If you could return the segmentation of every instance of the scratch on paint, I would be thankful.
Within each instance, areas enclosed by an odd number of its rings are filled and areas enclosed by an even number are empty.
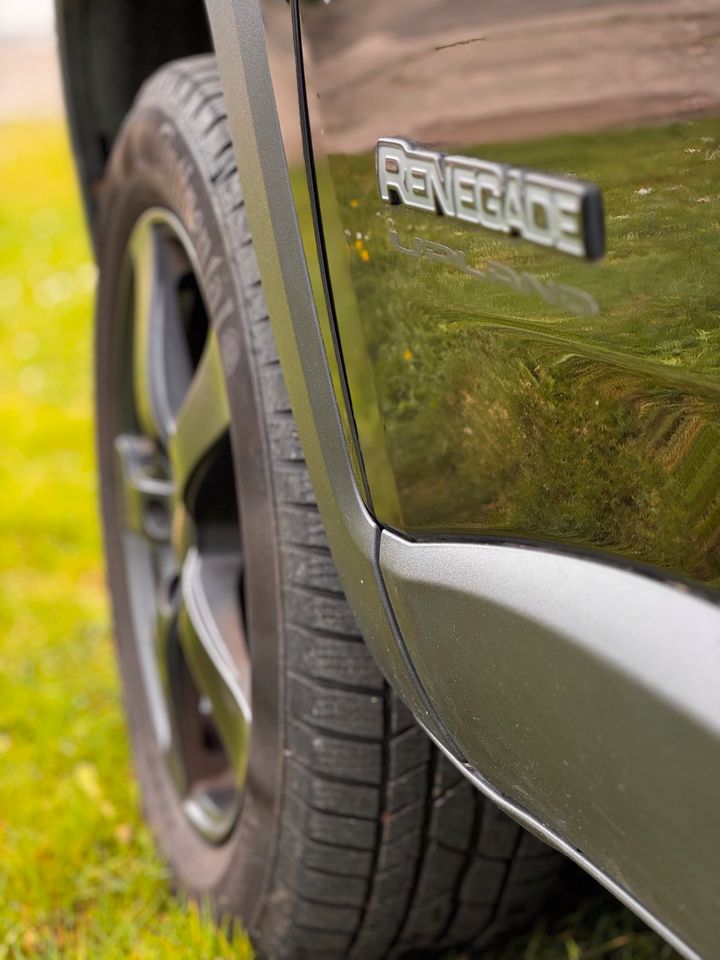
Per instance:
[[[478,38],[473,38],[454,42],[434,47],[436,52],[437,52],[442,50],[483,41],[486,39],[483,37],[476,37]]]

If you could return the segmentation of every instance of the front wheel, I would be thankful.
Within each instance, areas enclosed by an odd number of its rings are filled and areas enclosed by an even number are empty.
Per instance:
[[[380,674],[355,626],[326,543],[273,343],[226,121],[221,85],[211,56],[168,64],[145,84],[117,139],[100,195],[98,229],[100,272],[96,336],[97,419],[106,551],[125,701],[145,810],[179,890],[212,901],[218,913],[241,916],[262,956],[276,960],[373,960],[482,943],[533,914],[555,883],[562,860],[486,802],[433,746]]]

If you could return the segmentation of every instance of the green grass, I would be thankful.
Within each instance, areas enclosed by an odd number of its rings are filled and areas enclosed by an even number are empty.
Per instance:
[[[111,646],[99,540],[91,413],[91,298],[94,275],[64,132],[58,124],[0,128],[0,454],[0,531],[0,913],[0,957],[250,958],[245,937],[226,938],[199,909],[181,906],[171,895],[166,874],[141,817],[137,788],[131,767]]]
[[[91,294],[94,276],[63,128],[56,124],[0,127],[0,531],[0,958],[251,958],[249,946],[240,932],[228,937],[214,926],[205,910],[176,902],[141,815],[138,792],[131,767],[111,646],[98,526],[91,415]],[[496,960],[589,960],[595,956],[619,960],[659,960],[672,954],[624,910],[597,897],[575,914],[552,922],[491,956]]]

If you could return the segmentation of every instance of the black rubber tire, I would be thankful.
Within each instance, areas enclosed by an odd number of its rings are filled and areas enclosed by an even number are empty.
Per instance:
[[[563,860],[484,800],[432,744],[380,674],[356,628],[327,547],[272,339],[213,57],[198,57],[172,63],[158,71],[144,86],[117,139],[99,197],[98,241],[100,268],[97,320],[98,435],[108,564],[125,698],[144,807],[179,889],[212,901],[219,914],[241,916],[260,954],[274,960],[353,958],[371,960],[481,944],[532,917],[556,883]],[[240,496],[251,595],[256,597],[250,625],[253,660],[253,729],[246,791],[239,822],[226,843],[211,847],[187,823],[153,741],[134,651],[122,565],[111,468],[114,407],[122,343],[113,319],[123,252],[136,218],[151,205],[165,205],[179,217],[201,254],[201,268],[211,270],[218,303],[231,304],[218,323],[232,417],[231,435],[237,471],[243,474]]]

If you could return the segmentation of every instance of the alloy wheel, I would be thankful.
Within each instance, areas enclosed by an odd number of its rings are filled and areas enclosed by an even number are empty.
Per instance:
[[[172,212],[155,207],[139,218],[129,240],[120,290],[119,319],[126,327],[124,356],[118,358],[128,375],[122,377],[116,411],[115,485],[119,495],[126,577],[139,663],[158,747],[171,775],[187,817],[204,839],[217,845],[230,835],[241,805],[251,723],[251,672],[243,603],[243,555],[229,429],[229,410],[219,345],[205,306],[197,257],[187,233]]]

